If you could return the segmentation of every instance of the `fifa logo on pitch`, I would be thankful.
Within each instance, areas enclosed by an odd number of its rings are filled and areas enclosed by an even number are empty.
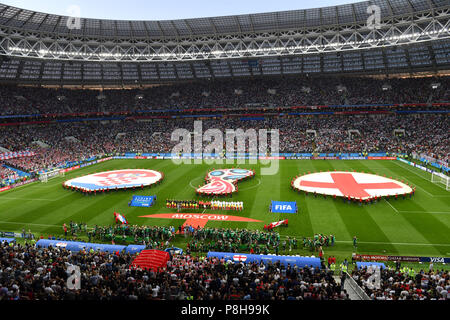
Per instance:
[[[367,13],[371,15],[367,18],[367,27],[372,30],[379,29],[381,28],[381,9],[379,6],[375,5],[369,5],[367,9]]]
[[[67,28],[71,30],[77,30],[81,29],[81,10],[79,6],[73,5],[67,9],[68,17],[66,24]]]

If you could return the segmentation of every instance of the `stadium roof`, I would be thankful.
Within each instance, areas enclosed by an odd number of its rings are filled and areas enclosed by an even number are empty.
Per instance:
[[[156,21],[138,21],[81,19],[80,28],[68,28],[67,24],[69,17],[30,11],[0,4],[0,82],[54,84],[139,84],[237,77],[292,75],[347,74],[384,74],[430,72],[437,73],[450,70],[450,0],[373,0],[350,4],[312,9],[206,18]],[[376,28],[371,28],[367,22],[370,13],[367,8],[372,5],[379,6],[381,13],[380,22]]]
[[[367,7],[374,4],[380,8],[383,19],[398,16],[433,10],[449,6],[449,0],[373,0],[343,5],[301,10],[285,11],[266,13],[204,18],[152,21],[131,21],[121,20],[81,19],[81,29],[67,29],[67,22],[70,17],[32,11],[0,4],[0,26],[18,28],[26,30],[53,33],[95,37],[123,37],[150,38],[187,37],[217,34],[244,33],[251,33],[269,31],[276,31],[316,27],[328,25],[352,24],[365,22],[368,16]]]

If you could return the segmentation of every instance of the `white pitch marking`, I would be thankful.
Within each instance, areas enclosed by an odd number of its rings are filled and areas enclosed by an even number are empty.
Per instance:
[[[416,172],[410,169],[409,166],[410,165],[407,165],[403,166],[394,161],[393,163],[400,167],[405,169],[409,171],[426,181],[431,182],[431,181],[421,175],[420,175]],[[445,188],[439,185],[437,185],[439,188],[440,186],[440,188],[445,190]],[[409,167],[405,167],[407,166],[408,166]]]
[[[385,199],[384,199],[387,204],[396,212],[399,213],[399,211],[394,207]]]
[[[35,226],[52,227],[62,227],[62,225],[56,225],[38,224],[22,222],[16,222],[4,221],[0,221],[0,224],[12,224],[28,226]]]
[[[431,197],[435,197],[436,196],[430,193],[426,190],[423,188],[415,184],[414,185],[414,186],[422,190]],[[395,164],[400,167],[408,170],[417,175],[421,178],[423,178],[423,179],[428,181],[428,180],[422,177],[408,168],[401,166],[395,162],[392,162]],[[407,180],[409,180],[408,178]]]
[[[438,214],[450,214],[450,212],[434,212],[418,211],[400,211],[398,212],[405,213],[423,213]]]
[[[261,186],[261,179],[259,178],[257,178],[258,182],[258,184],[256,185],[245,188],[245,187],[241,189],[238,190],[243,191],[244,191],[252,189],[258,187],[260,184]]]
[[[192,185],[192,181],[203,179],[200,177],[196,178],[193,178],[195,179],[191,180],[189,184],[193,189],[197,189],[199,187],[195,187]]]
[[[430,182],[429,180],[421,175],[420,175],[416,172],[415,171],[411,170],[410,166],[405,164],[405,166],[401,165],[398,163],[394,161],[393,163],[398,166],[407,170],[421,178],[429,182]]]
[[[14,200],[31,201],[57,201],[61,198],[55,199],[40,199],[26,198],[22,198],[6,197],[0,197],[0,201],[1,199],[10,200]]]

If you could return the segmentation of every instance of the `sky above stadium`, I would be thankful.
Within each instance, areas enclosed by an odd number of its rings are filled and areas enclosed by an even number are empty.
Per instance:
[[[30,10],[61,15],[70,16],[71,14],[70,7],[77,6],[80,10],[80,16],[86,18],[112,19],[127,20],[157,20],[178,19],[232,15],[279,11],[323,7],[358,2],[363,0],[316,0],[312,1],[300,0],[227,0],[223,1],[217,0],[164,0],[160,1],[150,0],[38,0],[0,0],[0,2],[9,5]]]

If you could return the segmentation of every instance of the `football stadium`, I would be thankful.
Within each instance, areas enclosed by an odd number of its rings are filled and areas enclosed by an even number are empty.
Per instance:
[[[168,20],[110,20],[52,14],[0,3],[0,300],[169,300],[173,301],[390,300],[450,300],[450,4],[448,0],[370,0],[315,8],[259,13],[242,14]]]

